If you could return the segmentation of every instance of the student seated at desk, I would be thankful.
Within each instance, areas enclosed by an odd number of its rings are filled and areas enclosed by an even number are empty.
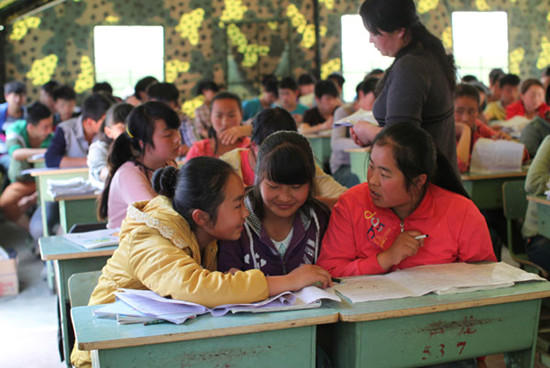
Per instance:
[[[105,95],[99,94],[93,94],[84,100],[81,116],[64,121],[58,125],[50,146],[47,151],[45,157],[46,166],[56,168],[85,166],[89,145],[97,139],[97,135],[106,113],[113,101],[108,99]]]
[[[316,170],[312,151],[306,138],[296,132],[281,131],[269,135],[260,146],[256,168],[256,179],[254,185],[246,194],[244,204],[250,213],[244,225],[245,229],[238,240],[221,242],[218,260],[218,270],[225,272],[234,269],[243,270],[258,269],[267,275],[285,275],[303,264],[314,264],[317,260],[323,235],[327,225],[330,212],[326,206],[314,198],[314,181]]]
[[[249,146],[250,142],[249,136],[251,131],[251,125],[241,125],[242,119],[242,110],[241,101],[238,95],[230,92],[219,92],[213,99],[211,105],[212,109],[211,116],[212,126],[209,130],[209,138],[198,141],[193,143],[186,156],[188,160],[195,157],[202,156],[207,156],[218,157],[236,148],[245,148]]]
[[[29,218],[25,212],[36,204],[38,195],[35,180],[29,175],[21,175],[22,171],[32,168],[32,164],[27,161],[32,155],[44,153],[51,142],[53,131],[52,114],[48,107],[39,102],[35,102],[27,108],[27,119],[17,121],[8,127],[6,144],[10,159],[10,164],[8,174],[11,184],[4,189],[0,198],[0,209],[8,220],[12,221],[24,229],[29,230]]]
[[[102,188],[109,173],[109,169],[107,165],[109,150],[112,144],[117,137],[125,132],[126,126],[126,119],[133,107],[133,106],[127,103],[119,103],[110,107],[99,131],[98,140],[91,144],[87,157],[87,165],[89,169],[89,180],[94,183],[97,187]]]
[[[446,158],[436,150],[433,140],[427,132],[409,123],[405,122],[392,125],[382,130],[373,142],[366,183],[355,186],[342,195],[335,206],[322,244],[321,253],[317,264],[330,272],[334,276],[349,276],[381,273],[420,265],[465,262],[496,261],[487,227],[483,217],[475,205],[467,196],[459,180]]]
[[[470,159],[471,153],[474,145],[479,138],[502,139],[512,139],[506,133],[493,130],[487,125],[478,119],[479,115],[479,94],[476,88],[468,84],[463,84],[456,85],[454,103],[455,107],[454,112],[457,143],[457,160],[459,171],[462,173],[469,171]]]
[[[241,180],[227,163],[211,157],[199,157],[188,161],[180,170],[170,167],[158,170],[153,177],[153,188],[160,195],[149,201],[138,202],[130,205],[127,216],[121,227],[119,247],[108,261],[90,298],[89,305],[115,302],[114,292],[121,288],[150,289],[162,296],[196,303],[211,307],[224,304],[256,302],[288,290],[295,291],[319,281],[325,287],[331,284],[329,273],[315,265],[305,265],[284,276],[266,277],[260,270],[238,271],[231,273],[216,272],[217,240],[237,240],[241,235],[245,219],[249,214],[243,203],[244,187]],[[88,352],[80,351],[74,348],[70,361],[77,367],[90,367],[90,357]]]
[[[126,216],[128,205],[136,201],[149,200],[156,195],[151,185],[151,178],[155,170],[170,165],[175,165],[175,159],[178,155],[181,139],[179,132],[180,121],[175,111],[162,102],[149,101],[133,109],[127,117],[126,131],[115,140],[108,157],[110,171],[99,202],[98,211],[100,219],[108,219],[108,228],[112,229],[120,227],[123,220]]]
[[[550,111],[550,107],[545,102],[545,91],[543,85],[539,80],[533,78],[525,80],[521,85],[520,94],[520,100],[509,105],[506,109],[506,119],[509,119],[517,115],[524,116],[530,120],[535,118],[536,116],[545,117],[546,113]]]
[[[299,126],[299,133],[306,134],[316,133],[325,130],[331,129],[334,121],[333,117],[335,111],[341,104],[339,97],[340,96],[337,88],[332,80],[323,80],[316,83],[314,92],[315,96],[315,102],[316,106],[306,111],[303,117],[303,121]]]
[[[76,93],[73,87],[69,85],[61,85],[53,90],[53,96],[55,113],[53,118],[55,128],[60,123],[76,117],[80,114],[75,111],[76,103]]]
[[[526,241],[525,248],[529,259],[546,270],[550,270],[550,239],[538,234],[538,222],[537,207],[536,203],[532,201],[528,201],[528,205],[522,230],[522,235]],[[550,179],[550,136],[546,136],[542,142],[528,170],[525,182],[525,189],[528,194],[535,195],[543,195],[548,188],[548,183]]]
[[[267,137],[275,132],[284,131],[291,131],[296,132],[296,123],[288,111],[281,108],[267,108],[257,115],[252,125],[252,142],[249,148],[238,148],[219,157],[230,164],[241,178],[246,186],[252,186],[255,182],[255,170],[259,148]],[[332,207],[340,195],[347,189],[335,181],[331,176],[327,174],[315,163],[315,176],[314,180],[315,194],[319,200]]]
[[[499,91],[500,98],[495,101],[489,102],[485,109],[484,114],[486,121],[497,120],[502,121],[506,120],[506,107],[518,100],[520,79],[516,74],[507,74],[500,77],[500,79],[496,82],[499,87]]]

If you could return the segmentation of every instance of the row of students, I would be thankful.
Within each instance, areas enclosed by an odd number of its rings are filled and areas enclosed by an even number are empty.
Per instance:
[[[341,196],[332,213],[325,233],[327,209],[313,199],[312,186],[314,175],[313,155],[306,139],[295,132],[277,132],[265,139],[259,149],[253,188],[246,192],[242,181],[229,164],[211,157],[198,157],[190,160],[179,170],[170,166],[159,170],[152,176],[152,187],[158,195],[152,199],[131,204],[121,228],[119,247],[107,263],[90,300],[90,305],[114,302],[114,291],[121,287],[150,289],[162,295],[211,306],[228,303],[254,302],[286,290],[296,290],[319,281],[325,287],[331,285],[330,277],[382,273],[396,269],[434,263],[495,261],[487,228],[476,206],[467,198],[452,168],[443,156],[437,153],[433,140],[426,132],[408,122],[385,128],[374,141],[367,182],[351,189]],[[70,358],[78,368],[89,365],[89,354],[75,349]],[[416,238],[428,234],[427,239]]]

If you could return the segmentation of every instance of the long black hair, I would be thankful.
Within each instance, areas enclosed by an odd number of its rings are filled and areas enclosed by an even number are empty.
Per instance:
[[[431,135],[424,130],[411,123],[406,122],[402,122],[385,127],[376,137],[373,143],[373,147],[378,146],[390,145],[392,147],[393,155],[399,169],[405,177],[406,189],[410,190],[413,186],[415,178],[422,174],[426,174],[427,178],[425,186],[422,189],[423,196],[429,182],[438,186],[468,198],[470,197],[465,190],[460,179],[445,156],[437,149]]]
[[[404,27],[411,37],[411,42],[398,52],[393,63],[387,70],[384,76],[378,85],[377,94],[380,92],[393,66],[397,60],[411,49],[420,46],[434,55],[442,66],[444,71],[449,88],[453,91],[456,83],[456,68],[452,54],[447,55],[444,47],[440,39],[427,30],[425,26],[419,20],[413,0],[365,0],[361,6],[359,12],[362,18],[365,28],[371,33],[378,34],[382,31],[390,33]]]
[[[166,196],[171,200],[173,208],[186,220],[192,230],[196,230],[196,224],[192,218],[192,213],[194,209],[199,209],[209,214],[211,220],[215,223],[217,219],[217,212],[220,205],[224,200],[224,189],[228,180],[231,175],[236,175],[230,165],[223,161],[216,158],[205,156],[200,156],[190,160],[179,170],[171,166],[163,168],[157,169],[152,178],[152,184],[153,188],[158,194]]]
[[[314,199],[314,181],[316,168],[312,151],[308,141],[305,137],[296,132],[290,131],[279,131],[268,136],[261,145],[258,152],[258,157],[255,170],[255,183],[248,193],[251,203],[253,212],[257,215],[260,220],[264,219],[265,213],[260,188],[261,182],[265,179],[281,184],[290,185],[302,185],[306,183],[310,185],[309,190],[308,197],[304,205],[314,206],[323,208],[322,204]]]
[[[112,106],[107,110],[105,118],[101,126],[98,134],[99,140],[103,141],[110,145],[113,141],[113,139],[109,138],[104,131],[106,127],[111,127],[119,123],[126,124],[126,119],[129,114],[134,107],[130,104],[122,102],[116,104]]]
[[[98,204],[98,217],[101,219],[106,219],[108,215],[108,203],[110,186],[113,178],[117,170],[127,161],[133,161],[144,170],[151,170],[137,161],[144,153],[147,145],[154,147],[153,136],[156,120],[164,120],[168,129],[179,129],[180,123],[177,113],[165,104],[161,102],[154,101],[150,101],[136,107],[131,111],[126,120],[126,132],[118,136],[111,146],[108,159],[109,174],[105,182],[105,185]]]

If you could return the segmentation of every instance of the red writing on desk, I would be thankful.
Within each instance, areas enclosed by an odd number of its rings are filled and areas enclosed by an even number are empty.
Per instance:
[[[428,331],[430,337],[441,334],[457,332],[458,336],[463,335],[469,335],[477,333],[477,327],[491,322],[491,319],[478,319],[471,315],[469,316],[465,316],[463,319],[451,321],[438,321],[429,323],[426,328],[422,329],[422,331]]]
[[[441,358],[445,356],[446,350],[448,347],[444,344],[436,344],[432,345],[427,345],[423,348],[422,355],[422,360],[426,360],[432,358]],[[461,356],[463,352],[466,345],[466,341],[461,341],[456,344],[456,347],[453,347],[455,353]]]

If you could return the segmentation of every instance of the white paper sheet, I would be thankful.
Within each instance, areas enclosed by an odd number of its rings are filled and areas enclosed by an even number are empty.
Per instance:
[[[522,168],[522,163],[524,148],[523,144],[515,142],[503,140],[494,140],[481,138],[476,141],[472,151],[470,167],[470,172],[482,173],[485,172],[520,172]]]
[[[373,115],[372,111],[367,111],[359,108],[356,112],[333,123],[333,126],[352,126],[356,123],[361,120],[366,121],[372,124],[377,126],[379,125]]]

